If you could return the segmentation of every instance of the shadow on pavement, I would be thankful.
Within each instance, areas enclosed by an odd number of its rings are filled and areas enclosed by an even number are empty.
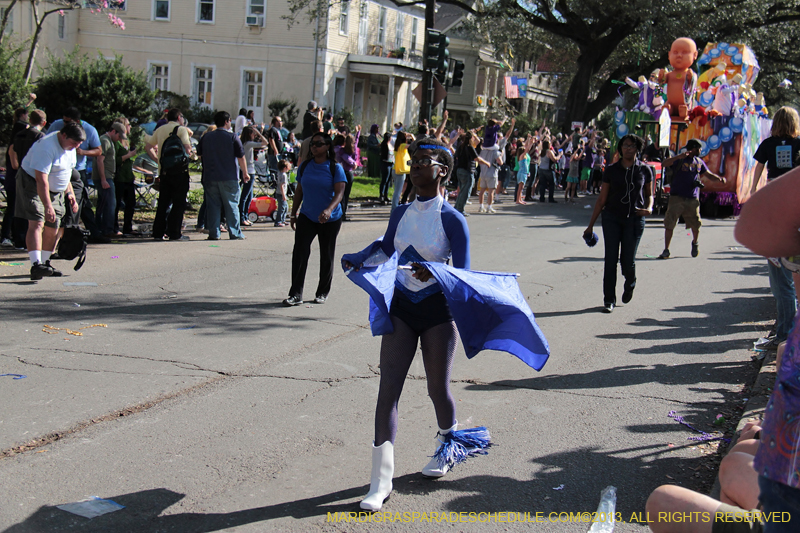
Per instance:
[[[695,473],[703,464],[703,457],[681,457],[674,453],[681,448],[653,444],[608,450],[601,447],[582,447],[529,459],[533,470],[520,476],[530,479],[522,481],[504,476],[478,475],[460,477],[457,470],[441,480],[428,480],[415,473],[393,478],[394,494],[422,497],[445,490],[455,495],[441,505],[446,512],[481,513],[528,513],[533,521],[538,511],[546,520],[550,513],[582,513],[596,510],[601,490],[610,483],[618,487],[617,510],[625,521],[629,521],[632,513],[642,512],[649,492],[668,479],[660,479],[663,472],[670,472],[672,481],[691,486]],[[319,521],[328,521],[328,513],[350,513],[359,511],[358,503],[368,491],[368,484],[314,497],[227,513],[185,513],[160,515],[168,508],[181,500],[185,495],[164,488],[108,497],[126,508],[90,520],[65,512],[53,506],[43,506],[24,521],[5,529],[3,533],[41,533],[68,531],[115,533],[170,533],[206,533],[288,517],[299,519],[318,517]],[[390,498],[381,510],[387,513],[429,512],[435,509],[399,507]],[[478,457],[470,461],[490,461],[491,454],[486,458]],[[297,523],[297,529],[315,526]],[[264,522],[266,528],[275,526]],[[349,527],[340,522],[338,527]],[[332,521],[328,526],[337,527]],[[525,455],[531,452],[520,450]]]

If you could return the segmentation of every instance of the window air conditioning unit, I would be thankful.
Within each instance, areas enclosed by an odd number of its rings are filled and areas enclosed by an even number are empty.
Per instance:
[[[264,15],[253,15],[246,17],[246,25],[251,26],[256,26],[263,27],[264,23]]]

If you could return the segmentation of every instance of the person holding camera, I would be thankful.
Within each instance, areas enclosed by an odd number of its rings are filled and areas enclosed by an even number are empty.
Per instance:
[[[702,177],[725,183],[725,178],[710,172],[703,160],[699,158],[701,147],[700,141],[691,138],[687,143],[685,152],[673,157],[668,158],[663,161],[664,168],[672,166],[673,174],[669,202],[664,219],[665,233],[665,249],[657,258],[664,259],[671,257],[669,248],[674,230],[680,217],[683,216],[687,229],[692,230],[693,238],[691,248],[691,257],[697,257],[699,253],[698,244],[699,230],[701,226],[699,192],[704,185],[700,179]]]

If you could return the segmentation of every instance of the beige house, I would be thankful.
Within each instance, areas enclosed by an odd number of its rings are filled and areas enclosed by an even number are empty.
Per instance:
[[[424,40],[424,8],[414,6],[400,9],[386,0],[346,1],[335,4],[321,24],[324,34],[318,43],[313,35],[317,24],[305,21],[290,28],[282,17],[289,14],[288,2],[259,0],[146,0],[134,0],[118,13],[127,26],[124,32],[110,25],[106,15],[91,14],[88,9],[65,12],[65,16],[51,15],[46,19],[40,47],[59,54],[79,46],[82,52],[91,54],[97,52],[107,57],[120,53],[126,65],[149,72],[153,88],[189,95],[194,103],[228,111],[235,115],[239,108],[253,109],[257,120],[269,121],[268,101],[277,98],[296,100],[302,112],[311,98],[335,113],[346,107],[352,109],[358,122],[367,125],[377,123],[384,130],[397,120],[408,123],[417,118],[419,105],[410,92],[421,78],[421,59]],[[16,4],[12,11],[10,29],[16,38],[27,38],[34,29],[30,3]],[[40,69],[48,56],[40,52],[37,64]],[[42,10],[55,8],[53,4],[41,3]],[[0,6],[8,6],[8,0],[1,0]]]

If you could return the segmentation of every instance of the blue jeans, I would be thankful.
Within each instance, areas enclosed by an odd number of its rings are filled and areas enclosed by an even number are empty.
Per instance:
[[[380,165],[381,173],[381,180],[379,188],[379,198],[382,199],[388,198],[388,194],[389,186],[392,174],[392,170],[393,164],[390,162],[385,162],[381,161]]]
[[[645,227],[645,219],[641,216],[622,217],[607,210],[602,210],[602,225],[605,248],[605,264],[603,282],[604,303],[616,303],[617,264],[621,263],[621,270],[625,280],[624,289],[634,289],[636,284],[635,257],[639,243]]]
[[[246,183],[242,183],[239,203],[240,221],[247,220],[248,212],[253,196],[253,189],[255,176],[252,172],[250,175],[250,180]],[[241,178],[241,170],[240,172],[240,180]]]
[[[392,211],[398,206],[406,178],[406,174],[398,174],[393,171],[393,187],[394,187],[392,199]]]
[[[459,193],[455,204],[455,208],[459,213],[464,213],[465,206],[474,185],[474,173],[469,170],[458,168],[457,167],[456,172],[459,188]]]
[[[101,235],[109,235],[113,233],[116,220],[116,195],[114,179],[106,179],[110,187],[105,190],[99,180],[97,184],[98,196],[96,223]]]
[[[220,236],[220,222],[223,209],[228,223],[228,232],[231,239],[241,237],[240,220],[238,208],[240,192],[238,181],[231,180],[227,181],[215,181],[205,180],[205,194],[207,203],[206,226],[209,232],[209,238],[217,240]]]
[[[275,224],[282,223],[286,223],[286,215],[288,208],[288,202],[283,198],[276,194],[277,208],[275,219]]]
[[[800,490],[759,475],[758,483],[760,490],[759,501],[762,505],[764,514],[774,513],[782,513],[780,522],[776,520],[765,523],[764,533],[796,533],[800,528]]]
[[[782,266],[778,267],[768,260],[768,268],[770,287],[777,304],[776,337],[776,341],[784,341],[788,336],[795,315],[797,311],[797,305],[795,288],[791,272]]]

